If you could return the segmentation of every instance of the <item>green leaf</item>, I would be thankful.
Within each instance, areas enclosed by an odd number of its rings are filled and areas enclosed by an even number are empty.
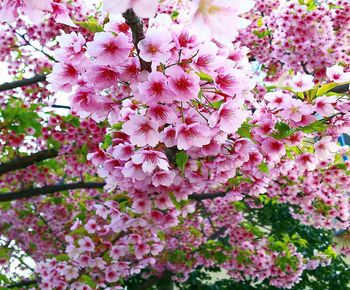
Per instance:
[[[88,275],[86,274],[82,274],[81,276],[81,280],[86,284],[90,286],[91,288],[96,289],[96,285],[97,285],[95,281]]]
[[[301,127],[297,130],[299,130],[305,133],[323,132],[328,128],[324,123],[320,121],[317,121],[307,126]]]
[[[333,83],[329,83],[324,85],[319,88],[316,94],[318,96],[322,96],[324,95],[334,88],[339,85],[339,84],[332,82]]]
[[[55,256],[55,259],[60,262],[67,261],[70,259],[68,255],[66,254],[60,254],[62,255]]]
[[[177,153],[176,154],[176,162],[177,166],[180,170],[183,176],[185,168],[189,158],[185,151],[181,151]]]
[[[269,174],[269,168],[267,164],[267,163],[262,162],[262,163],[258,165],[258,169],[262,172],[268,174]]]
[[[8,279],[6,275],[0,273],[0,282],[4,282],[6,284],[10,284],[10,280]],[[4,288],[2,289],[6,289],[8,288]]]
[[[105,149],[105,150],[112,145],[112,136],[110,135],[106,135],[103,142],[101,147],[103,148],[101,149]]]
[[[172,20],[176,20],[179,15],[179,12],[177,11],[173,11],[171,15]]]
[[[205,81],[213,82],[214,80],[212,79],[214,78],[209,75],[203,72],[197,72],[197,74],[200,78],[200,80]]]
[[[275,125],[275,131],[276,129],[277,133],[272,134],[272,138],[273,137],[276,139],[283,139],[288,137],[295,133],[296,130],[289,127],[286,123],[282,122],[277,122]]]
[[[244,138],[252,139],[251,130],[252,125],[251,125],[246,122],[244,123],[243,123],[239,129],[238,128],[237,134]]]
[[[83,22],[75,21],[74,23],[90,31],[95,33],[98,32],[102,32],[104,31],[102,26],[100,25],[96,19],[91,18],[91,19],[88,20]]]
[[[257,37],[261,39],[262,38],[263,38],[269,35],[269,31],[267,29],[262,31],[257,30],[253,30],[253,34],[257,36]]]

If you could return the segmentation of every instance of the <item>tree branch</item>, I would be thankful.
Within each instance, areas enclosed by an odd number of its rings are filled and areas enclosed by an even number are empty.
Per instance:
[[[48,159],[53,158],[58,156],[58,152],[55,150],[43,150],[28,156],[17,158],[8,162],[0,164],[0,175],[13,171],[20,169],[23,169],[38,162]]]
[[[0,85],[0,92],[1,92],[14,89],[20,87],[32,85],[40,82],[44,82],[46,79],[46,75],[44,74],[40,74],[42,75],[35,75],[34,77],[11,82],[7,82]]]
[[[133,43],[136,49],[138,57],[140,62],[141,70],[145,70],[151,72],[152,68],[151,67],[151,62],[147,62],[142,59],[139,54],[140,52],[138,45],[141,40],[145,38],[143,27],[143,24],[141,20],[135,13],[133,9],[128,9],[127,11],[123,13],[123,16],[125,20],[125,22],[130,28],[132,32],[132,35]]]
[[[14,192],[0,193],[0,202],[12,201],[18,199],[36,197],[36,196],[45,195],[51,194],[68,190],[83,189],[94,189],[103,188],[105,185],[105,183],[94,182],[88,183],[82,182],[77,183],[65,184],[59,184],[47,186],[39,188],[32,188],[21,191]]]
[[[197,194],[193,194],[188,197],[191,199],[200,201],[202,200],[209,199],[213,199],[219,197],[224,197],[226,194],[226,192],[220,192],[216,193],[209,193]]]

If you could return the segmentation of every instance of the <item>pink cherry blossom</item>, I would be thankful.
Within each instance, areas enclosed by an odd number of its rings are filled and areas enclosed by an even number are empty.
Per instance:
[[[313,88],[314,86],[314,78],[313,76],[299,73],[297,73],[290,82],[290,85],[292,89],[296,92],[304,92],[309,90]]]
[[[82,251],[93,252],[95,248],[94,242],[92,241],[90,237],[85,237],[81,239],[78,242],[79,246]]]
[[[132,8],[134,9],[136,14],[141,17],[144,18],[148,18],[153,17],[158,7],[159,1],[157,0],[120,0],[116,1],[112,0],[104,0],[103,2],[103,6],[104,10],[112,14],[119,14],[125,12],[127,9]]]
[[[173,182],[175,178],[176,174],[174,171],[170,171],[169,170],[165,171],[159,171],[154,174],[152,178],[152,184],[157,187],[162,186],[169,186],[174,183]]]
[[[153,66],[157,66],[161,63],[165,63],[170,56],[170,51],[173,47],[172,38],[170,32],[165,29],[150,28],[147,32],[145,38],[139,42],[138,46],[140,50],[140,57],[144,60],[152,63]]]
[[[131,178],[137,180],[144,180],[146,177],[146,175],[143,170],[141,164],[135,164],[135,163],[131,161],[127,161],[129,162],[126,162],[121,172],[122,172],[123,176],[129,178]]]
[[[161,210],[165,210],[170,208],[173,207],[173,204],[168,194],[162,194],[158,196],[157,197],[155,200],[155,205]]]
[[[136,258],[140,259],[144,256],[150,252],[150,247],[149,245],[145,243],[140,243],[142,244],[135,245],[135,254]]]
[[[52,85],[56,90],[62,90],[68,92],[72,90],[72,86],[76,85],[78,81],[79,73],[79,71],[77,67],[71,64],[59,63],[58,63],[53,66],[52,74],[48,75],[47,79]]]
[[[99,227],[94,219],[90,219],[85,225],[84,227],[87,231],[87,232],[91,234],[97,232],[95,231],[99,229]]]
[[[285,148],[283,143],[275,139],[271,138],[267,138],[262,144],[261,149],[272,159],[270,160],[278,161],[286,152],[285,153]]]
[[[296,158],[296,163],[298,164],[298,168],[302,171],[311,171],[315,170],[318,164],[318,162],[317,157],[316,159],[314,155],[308,153],[304,153]]]
[[[108,88],[114,85],[117,85],[119,74],[116,69],[108,65],[91,65],[86,72],[86,76],[87,80],[97,88],[99,89],[103,89]]]
[[[179,67],[174,66],[167,70],[167,74],[170,76],[168,80],[170,90],[174,94],[174,98],[179,101],[188,101],[197,97],[200,89],[199,84],[199,78],[196,74],[192,73],[187,73]]]
[[[168,82],[167,78],[163,73],[157,72],[150,73],[146,82],[141,83],[138,87],[141,96],[143,101],[148,104],[154,104],[159,102],[170,103],[174,100],[171,96],[168,87]]]
[[[192,7],[191,7],[193,18],[192,20],[194,29],[201,38],[207,38],[211,39],[212,37],[224,41],[230,41],[234,40],[238,33],[238,29],[248,26],[250,22],[247,20],[238,16],[239,15],[248,12],[254,5],[254,1],[249,0],[244,2],[225,0],[197,0],[192,2]],[[231,27],[228,31],[227,27]]]
[[[68,9],[63,5],[55,2],[52,2],[51,4],[52,8],[52,12],[57,22],[60,23],[73,27],[77,27],[76,26],[72,20],[69,15]]]
[[[151,150],[140,150],[135,153],[132,157],[132,161],[136,164],[141,165],[142,163],[142,168],[145,173],[151,173],[155,170],[156,166],[165,171],[169,170],[169,163],[167,162],[167,158],[165,154],[159,151]]]
[[[153,147],[157,145],[160,139],[160,135],[158,131],[158,127],[157,123],[144,117],[145,116],[136,115],[131,117],[129,121],[125,122],[123,125],[123,132],[129,135],[131,143],[138,146],[144,146],[148,145]]]
[[[211,137],[211,131],[205,126],[199,123],[193,123],[189,125],[185,124],[181,124],[176,127],[176,132],[177,146],[181,151],[181,149],[186,150],[192,147],[201,147],[210,143]]]
[[[117,65],[125,61],[128,57],[130,53],[133,45],[129,42],[129,38],[124,34],[120,34],[116,36],[109,32],[101,32],[95,34],[92,42],[87,43],[87,51],[90,56],[94,57],[99,64],[107,65],[108,64],[113,64]]]
[[[328,136],[325,136],[314,144],[315,154],[315,156],[319,158],[321,160],[325,160],[333,157],[336,152],[339,151],[339,148],[336,143],[332,141],[332,137]]]
[[[240,109],[236,101],[232,100],[221,105],[218,111],[216,111],[212,114],[208,121],[211,128],[219,124],[219,128],[223,131],[230,134],[236,132],[249,115],[247,112]]]
[[[336,102],[336,99],[332,97],[318,97],[315,102],[315,105],[314,105],[316,113],[320,114],[322,116],[331,116],[334,112],[335,109],[334,108],[333,104],[337,103]]]
[[[312,107],[310,105],[306,104],[300,100],[296,99],[290,99],[289,101],[285,103],[281,106],[282,110],[280,113],[282,117],[286,120],[290,119],[295,122],[299,122],[301,121],[303,116],[306,115],[310,115],[313,111]]]
[[[350,72],[344,72],[344,68],[343,67],[338,65],[334,65],[334,66],[327,68],[326,73],[328,78],[332,81],[338,83],[349,82],[350,80]]]

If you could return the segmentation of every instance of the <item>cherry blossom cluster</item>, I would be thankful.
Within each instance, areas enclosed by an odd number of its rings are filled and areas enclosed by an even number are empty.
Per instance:
[[[350,26],[350,20],[348,16],[349,7],[347,1],[337,1],[333,3],[325,3],[321,5],[317,5],[311,0],[302,5],[296,1],[287,2],[285,1],[273,1],[261,3],[258,0],[253,11],[247,17],[253,21],[247,30],[242,30],[239,39],[242,44],[247,46],[251,49],[251,53],[257,61],[264,64],[267,75],[267,80],[273,81],[279,78],[286,69],[292,69],[296,71],[303,72],[314,73],[318,79],[325,77],[325,67],[333,65],[340,61],[344,63],[348,63],[348,57],[349,50],[345,40]]]

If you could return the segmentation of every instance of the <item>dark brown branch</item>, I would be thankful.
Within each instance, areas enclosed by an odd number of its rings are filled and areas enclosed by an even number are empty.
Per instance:
[[[143,28],[143,23],[140,18],[136,15],[133,9],[128,9],[127,11],[123,13],[123,16],[125,20],[125,22],[130,28],[132,32],[132,35],[133,43],[136,49],[140,62],[141,70],[145,70],[151,72],[151,62],[147,62],[142,59],[139,54],[140,52],[138,45],[141,40],[145,38],[145,36]]]
[[[223,227],[221,228],[208,237],[208,240],[214,240],[218,238],[222,235],[224,234],[227,229],[226,227]]]
[[[197,194],[193,194],[189,196],[189,198],[194,200],[198,200],[213,199],[219,197],[224,197],[226,194],[226,192],[219,192],[217,193],[209,193]]]
[[[31,78],[25,79],[20,80],[11,82],[7,82],[0,85],[0,92],[1,92],[14,89],[17,88],[31,85],[36,84],[40,82],[44,82],[46,79],[46,75],[44,74],[40,74],[42,75],[37,75]]]
[[[82,182],[77,183],[65,184],[59,184],[47,186],[39,188],[32,188],[21,191],[14,192],[0,193],[0,202],[12,201],[18,199],[36,197],[36,196],[45,195],[51,194],[68,190],[83,189],[94,189],[103,188],[105,185],[105,183],[94,182],[88,183]]]
[[[23,169],[38,162],[48,159],[53,158],[58,156],[58,152],[54,150],[45,150],[38,152],[28,156],[17,158],[8,162],[0,164],[0,175],[13,171],[20,169]]]

